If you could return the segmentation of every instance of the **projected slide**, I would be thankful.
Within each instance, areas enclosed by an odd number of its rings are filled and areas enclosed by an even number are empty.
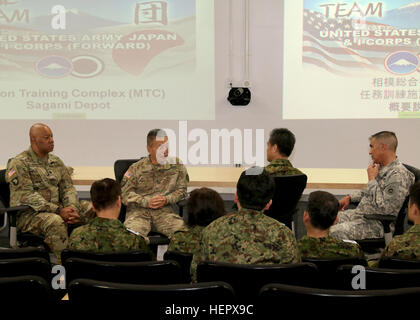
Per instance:
[[[304,0],[285,0],[284,40],[284,62],[283,119],[332,119],[385,118],[420,118],[420,2],[409,0],[358,1]]]
[[[105,1],[101,0],[41,0],[0,0],[0,119],[204,119],[214,119],[214,14],[213,1],[185,0],[152,1],[136,0]]]

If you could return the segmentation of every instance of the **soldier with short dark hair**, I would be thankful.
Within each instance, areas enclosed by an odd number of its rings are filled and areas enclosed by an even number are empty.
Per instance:
[[[235,195],[235,201],[238,207],[238,212],[226,215],[214,221],[203,230],[199,252],[194,255],[191,267],[192,278],[196,280],[196,267],[200,261],[210,261],[243,264],[297,263],[300,259],[295,238],[290,229],[278,221],[267,216],[263,212],[270,207],[275,187],[274,180],[263,168],[252,167],[241,174],[237,184],[237,191]]]
[[[179,159],[168,159],[168,138],[165,132],[160,129],[154,129],[149,132],[147,136],[147,148],[149,156],[142,159],[130,166],[124,175],[121,183],[122,189],[122,201],[127,207],[126,219],[124,223],[126,227],[137,232],[147,240],[148,233],[152,230],[162,233],[170,238],[175,231],[187,229],[182,218],[173,212],[171,205],[175,204],[186,197],[187,190],[188,176],[186,169]]]
[[[79,202],[68,168],[64,164],[61,159],[51,153],[54,148],[53,132],[46,124],[36,123],[30,129],[30,141],[31,145],[28,150],[21,153],[9,161],[6,172],[6,180],[10,185],[10,202],[11,206],[26,205],[31,208],[17,215],[17,228],[19,232],[30,232],[44,237],[45,241],[60,263],[61,251],[67,247],[68,240],[67,225],[72,225],[87,221],[92,213],[90,203],[85,201]]]
[[[351,202],[359,202],[356,209],[341,211],[338,215],[338,223],[331,228],[330,235],[339,239],[344,239],[359,240],[369,238],[380,238],[384,236],[384,232],[382,224],[376,220],[368,220],[364,218],[364,214],[370,214],[393,215],[397,217],[398,213],[401,208],[410,188],[414,181],[414,174],[407,170],[397,157],[396,152],[398,142],[395,133],[388,131],[382,131],[375,134],[370,137],[370,149],[369,153],[372,158],[372,162],[367,169],[368,179],[368,183],[365,189],[346,196],[339,201],[341,210],[345,210]]]
[[[395,236],[392,240],[388,245],[382,255],[384,257],[392,257],[401,259],[405,259],[420,260],[420,180],[413,185],[411,187],[409,191],[408,219],[415,224],[411,228],[402,235]]]
[[[336,223],[339,206],[338,200],[330,193],[323,191],[315,191],[310,194],[308,201],[307,208],[304,213],[303,218],[304,223],[307,232],[306,236],[302,237],[298,243],[299,250],[302,258],[317,258],[321,259],[330,258],[357,257],[361,259],[364,255],[359,246],[356,242],[347,240],[339,240],[329,236],[329,231],[331,226]]]
[[[267,161],[271,162],[265,167],[266,171],[273,176],[291,175],[304,174],[298,169],[293,167],[293,166],[289,160],[289,157],[293,151],[296,139],[293,133],[289,130],[285,128],[278,128],[271,131],[269,139],[267,143]]]
[[[69,240],[69,248],[74,250],[96,252],[106,252],[140,250],[151,252],[144,239],[135,232],[125,228],[123,224],[118,219],[121,207],[121,191],[119,183],[112,179],[108,178],[93,182],[90,192],[93,207],[96,213],[96,217],[88,224],[75,229],[72,233]]]

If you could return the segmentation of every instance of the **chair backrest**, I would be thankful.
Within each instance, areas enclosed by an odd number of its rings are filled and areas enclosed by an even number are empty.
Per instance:
[[[304,173],[300,175],[294,175],[273,177],[276,185],[275,190],[275,194],[272,200],[272,204],[269,209],[270,210],[265,211],[265,214],[289,226],[293,218],[293,214],[295,213],[296,207],[306,186],[307,182],[307,177]]]
[[[114,172],[116,181],[121,182],[122,179],[125,173],[131,165],[143,158],[139,158],[141,159],[120,159],[115,161],[114,166]]]
[[[74,258],[79,258],[98,261],[121,262],[136,262],[149,261],[154,260],[150,252],[140,251],[115,252],[106,253],[100,252],[95,252],[79,251],[66,249],[61,252],[61,258],[63,265],[67,259]]]
[[[73,280],[81,278],[103,281],[137,284],[169,284],[180,283],[180,266],[174,261],[158,261],[136,262],[121,262],[99,261],[77,258],[68,258],[63,264],[66,270],[66,281],[67,285]]]
[[[408,211],[408,207],[409,197],[407,196],[397,216],[397,218],[395,223],[395,227],[394,236],[396,235],[400,235],[404,233],[404,225],[406,216]],[[414,174],[415,178],[415,182],[419,181],[420,179],[420,170],[412,166],[405,164],[403,164],[407,169],[408,170]]]
[[[84,279],[76,279],[70,283],[69,290],[69,299],[71,303],[91,305],[93,301],[102,303],[105,302],[116,303],[121,302],[125,305],[131,305],[141,308],[143,313],[147,309],[146,315],[151,311],[154,316],[157,311],[161,313],[156,317],[151,316],[150,318],[158,318],[162,315],[162,307],[172,306],[175,304],[192,306],[198,304],[209,306],[210,303],[219,302],[226,304],[232,303],[234,295],[234,291],[229,284],[222,282],[214,282],[191,284],[161,285],[149,285],[127,284],[106,282]]]
[[[388,257],[382,257],[379,261],[379,268],[400,269],[420,269],[420,260],[406,260]]]
[[[44,279],[49,283],[52,277],[51,266],[49,262],[45,259],[37,257],[31,257],[29,258],[7,259],[0,259],[0,277],[13,277],[25,275],[31,275],[38,276]]]
[[[360,308],[353,307],[362,305],[374,307],[373,302],[390,302],[393,306],[397,300],[417,297],[420,293],[420,288],[405,288],[382,290],[360,290],[356,291],[340,290],[317,289],[279,284],[270,284],[263,287],[260,292],[260,298],[264,305],[263,309],[267,312],[273,311],[274,307],[278,309],[278,304],[281,300],[281,304],[295,303],[299,300],[299,305],[310,307],[315,306],[321,310],[325,307],[331,308],[331,306],[345,306],[346,315],[353,310],[360,315]],[[272,302],[277,303],[276,306]],[[310,310],[312,314],[314,310]]]
[[[191,263],[193,256],[193,254],[174,251],[166,251],[164,255],[164,260],[171,260],[175,261],[180,265],[181,271],[182,282],[188,283],[191,282],[190,269]]]
[[[229,283],[234,289],[237,296],[246,299],[252,299],[257,297],[260,289],[266,284],[274,282],[289,284],[304,285],[313,286],[317,281],[317,267],[313,264],[308,263],[294,264],[233,264],[218,262],[212,262],[207,261],[198,263],[197,270],[197,282],[222,281]]]
[[[10,248],[0,248],[0,260],[28,258],[42,258],[49,262],[50,262],[50,258],[49,253],[44,249],[46,248],[38,247],[25,247],[23,248],[18,248],[14,249]]]
[[[4,170],[0,170],[0,201],[3,205],[5,208],[9,207],[10,201],[10,194],[9,185],[6,181],[5,179],[6,169],[2,169]]]
[[[405,270],[401,269],[369,268],[365,268],[366,284],[366,289],[371,290],[392,289],[410,287],[420,287],[420,269],[409,269]],[[342,265],[337,270],[337,279],[340,279],[341,283],[342,289],[347,290],[352,290],[352,281],[356,275],[352,273],[353,266],[349,265]]]
[[[120,159],[115,161],[114,166],[114,172],[116,181],[120,183],[122,180],[124,175],[130,166],[141,159],[143,159],[141,158],[139,159]],[[120,221],[123,222],[125,221],[126,213],[126,206],[122,203],[119,218]]]
[[[48,305],[51,302],[53,302],[53,298],[49,283],[44,278],[32,275],[25,275],[21,276],[4,278],[0,277],[0,300],[3,307],[7,307],[8,304],[15,305],[19,302],[26,302],[32,305],[36,305],[39,307]],[[14,310],[12,314],[20,311]]]

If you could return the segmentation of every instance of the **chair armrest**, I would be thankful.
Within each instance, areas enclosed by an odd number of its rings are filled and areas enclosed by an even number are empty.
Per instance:
[[[8,212],[11,213],[15,213],[20,211],[29,209],[31,207],[24,205],[20,205],[22,206],[18,206],[6,208],[0,208],[0,213]]]
[[[182,199],[184,200],[179,200],[181,201],[177,202],[177,205],[179,209],[179,214],[182,218],[183,216],[183,209],[187,204],[188,200],[186,199]]]
[[[396,221],[397,217],[392,215],[388,215],[372,214],[365,214],[364,217],[365,219],[370,220],[376,220],[381,222],[384,228],[384,232],[387,233],[391,233],[390,226],[391,223]]]

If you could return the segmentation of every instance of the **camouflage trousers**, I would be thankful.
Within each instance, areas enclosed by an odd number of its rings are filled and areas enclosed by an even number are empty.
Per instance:
[[[331,236],[337,239],[355,240],[359,240],[371,238],[379,238],[384,236],[383,227],[379,221],[369,220],[365,219],[362,214],[357,213],[355,208],[350,210],[340,211],[338,215],[338,223],[332,226],[330,230],[330,236]]]
[[[36,213],[30,211],[19,214],[17,218],[17,231],[21,233],[29,232],[44,237],[44,241],[48,246],[53,254],[57,257],[57,262],[61,264],[61,252],[68,246],[68,234],[67,225],[61,217],[61,216],[55,213],[44,212]],[[80,224],[85,224],[96,216],[89,201],[81,201],[80,204],[81,209],[80,216]]]
[[[187,231],[188,230],[182,218],[177,214],[175,214],[170,206],[166,206],[160,209],[149,209],[136,206],[132,206],[128,205],[126,217],[124,224],[127,228],[137,232],[148,241],[147,235],[152,231],[158,232],[163,234],[170,238],[176,231],[183,230]]]

